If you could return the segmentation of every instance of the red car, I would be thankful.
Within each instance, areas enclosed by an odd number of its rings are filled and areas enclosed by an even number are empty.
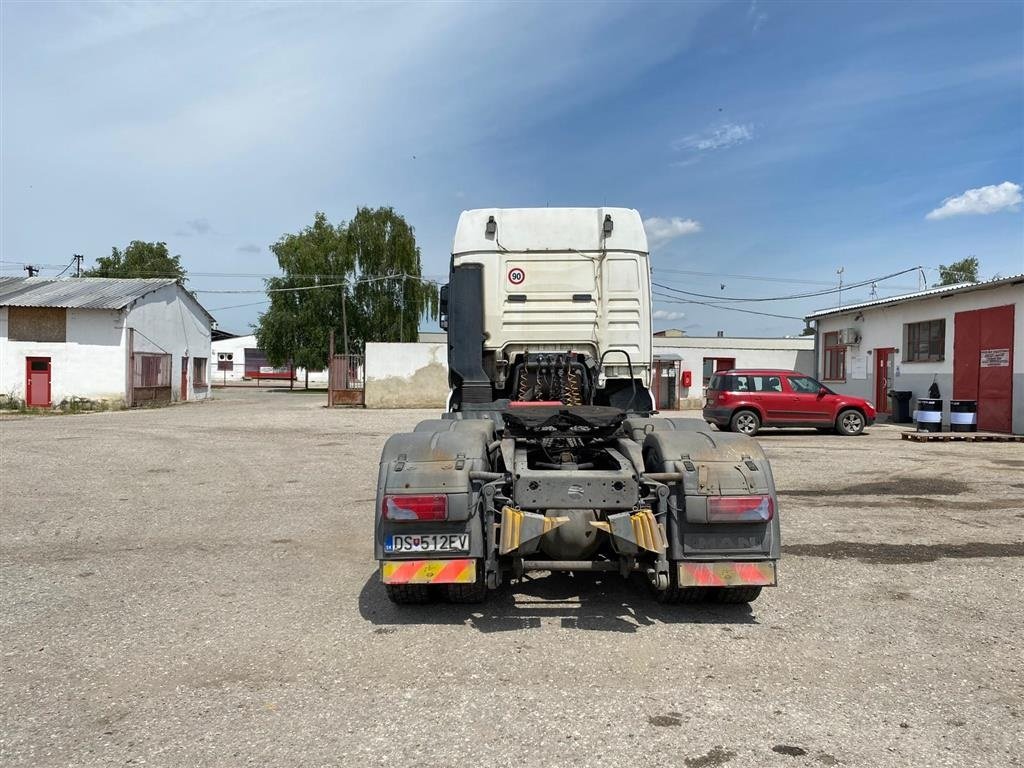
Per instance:
[[[874,404],[861,398],[838,394],[811,377],[795,371],[761,369],[719,370],[712,377],[707,388],[703,418],[720,429],[754,435],[763,427],[816,427],[823,431],[835,431],[843,435],[857,435],[874,422],[877,414]]]

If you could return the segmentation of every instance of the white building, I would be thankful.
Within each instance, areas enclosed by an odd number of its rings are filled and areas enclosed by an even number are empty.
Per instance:
[[[237,383],[246,380],[283,380],[287,382],[293,378],[300,383],[305,383],[307,372],[303,367],[293,369],[288,366],[271,366],[264,352],[259,348],[254,334],[239,336],[224,334],[224,337],[212,342],[212,356],[213,384]],[[326,369],[319,371],[308,371],[308,380],[311,385],[326,386],[328,375]]]
[[[977,428],[986,431],[1024,433],[1024,274],[979,283],[939,287],[916,293],[815,312],[806,319],[815,322],[816,376],[834,390],[873,400],[881,414],[888,414],[891,407],[887,393],[891,390],[912,393],[911,411],[916,410],[917,398],[927,398],[932,383],[937,385],[943,404],[943,421],[949,424],[950,400],[977,401]]]
[[[65,407],[77,402],[102,403],[113,407],[208,398],[212,316],[175,279],[156,279],[0,277],[0,397],[32,407]]]

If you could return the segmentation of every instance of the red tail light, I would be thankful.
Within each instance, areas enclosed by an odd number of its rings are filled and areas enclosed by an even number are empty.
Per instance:
[[[383,518],[396,522],[437,521],[447,520],[448,514],[448,500],[446,494],[434,494],[430,495],[388,495],[383,498],[382,507]]]
[[[766,522],[772,520],[774,513],[774,499],[768,495],[755,495],[753,496],[730,496],[708,497],[707,512],[708,522],[732,523],[747,522]]]

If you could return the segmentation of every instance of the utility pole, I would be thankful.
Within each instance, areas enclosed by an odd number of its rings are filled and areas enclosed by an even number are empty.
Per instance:
[[[29,278],[34,277],[39,273],[39,268],[35,266],[26,264],[23,269],[28,272]]]
[[[839,276],[838,297],[838,306],[841,307],[842,305],[842,297],[843,275],[845,268],[841,266],[837,271],[837,275]]]
[[[79,278],[82,277],[82,267],[84,256],[80,254],[73,254],[73,258],[76,264],[76,274],[75,276]]]
[[[342,299],[342,310],[343,332],[343,351],[346,356],[349,354],[348,345],[347,317],[346,300],[347,286],[343,286]]]

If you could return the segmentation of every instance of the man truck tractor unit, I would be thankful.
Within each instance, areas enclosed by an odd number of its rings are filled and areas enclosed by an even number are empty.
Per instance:
[[[376,500],[375,551],[388,597],[398,603],[481,601],[504,581],[531,571],[609,571],[643,576],[661,602],[749,602],[776,582],[780,542],[778,502],[770,467],[758,443],[747,436],[713,431],[701,420],[656,418],[651,392],[652,360],[651,294],[647,239],[638,211],[619,208],[474,209],[461,214],[454,239],[449,283],[441,289],[441,326],[448,331],[449,405],[442,418],[420,422],[412,433],[391,435],[382,451]]]

